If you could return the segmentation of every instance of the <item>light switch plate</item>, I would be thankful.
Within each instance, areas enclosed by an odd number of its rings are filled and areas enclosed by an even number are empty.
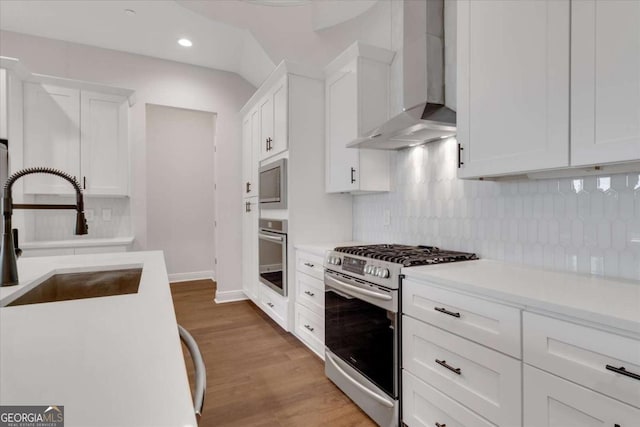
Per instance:
[[[112,210],[109,208],[106,208],[102,209],[102,217],[103,221],[111,221],[112,217]]]

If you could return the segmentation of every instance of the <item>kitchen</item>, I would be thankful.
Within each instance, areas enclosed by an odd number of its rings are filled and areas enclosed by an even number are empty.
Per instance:
[[[62,169],[80,188],[87,231],[69,210],[33,209],[34,205],[78,204],[72,186],[55,176],[35,174],[15,179],[4,208],[3,271],[17,273],[19,285],[0,287],[0,408],[21,405],[64,405],[67,425],[303,425],[514,426],[635,425],[640,412],[640,1],[436,1],[410,0],[314,1],[296,0],[137,2],[4,2],[0,0],[1,138],[8,143],[8,176],[30,166]],[[134,288],[118,288],[107,296],[40,303],[19,301],[57,275],[59,289],[75,274],[122,278],[124,269],[134,276]],[[106,403],[120,410],[97,419],[92,414]],[[15,270],[6,267],[19,246]]]

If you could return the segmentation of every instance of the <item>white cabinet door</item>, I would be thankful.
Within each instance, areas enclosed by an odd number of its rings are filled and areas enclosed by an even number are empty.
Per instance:
[[[259,104],[260,126],[260,146],[261,154],[260,159],[262,160],[270,156],[270,148],[273,143],[273,131],[274,127],[273,116],[273,101],[271,96],[267,95]]]
[[[459,177],[466,178],[510,174],[569,166],[569,74],[570,0],[524,0],[520,1],[486,0],[462,0],[457,3],[458,21],[457,129],[458,141],[463,149],[461,155],[462,165],[458,172]]]
[[[81,96],[81,167],[82,179],[81,184],[88,194],[97,195],[128,195],[128,159],[129,155],[128,138],[128,106],[127,99],[121,96],[82,91]]]
[[[524,427],[622,427],[637,426],[640,419],[640,410],[627,405],[553,375],[524,364]]]
[[[259,282],[258,275],[258,213],[257,198],[251,198],[244,201],[242,237],[242,283],[244,293],[252,300],[257,303],[259,302],[258,287]]]
[[[244,118],[242,126],[242,154],[243,158],[242,169],[243,173],[242,192],[244,198],[252,197],[257,195],[257,184],[258,164],[257,157],[258,155],[254,149],[254,141],[257,142],[257,138],[254,138],[253,129],[253,122],[258,120],[258,113],[253,111]]]
[[[288,146],[288,95],[287,76],[284,76],[275,86],[272,93],[273,113],[273,139],[268,152],[268,157],[276,155],[287,150]]]
[[[7,74],[6,69],[0,69],[0,139],[8,139],[7,126],[7,113],[8,97],[7,90],[8,86],[7,81]]]
[[[72,89],[32,83],[24,83],[24,168],[42,166],[58,169],[80,180],[80,91]],[[34,194],[74,194],[73,188],[65,180],[47,175],[40,174],[24,177],[24,192]]]
[[[575,166],[640,160],[640,2],[624,0],[582,0],[572,2],[571,20],[571,164]]]
[[[357,60],[353,60],[350,64],[326,80],[326,125],[327,129],[326,138],[327,161],[326,182],[326,192],[350,192],[358,189],[359,153],[357,149],[346,148],[346,144],[358,137],[358,101]]]

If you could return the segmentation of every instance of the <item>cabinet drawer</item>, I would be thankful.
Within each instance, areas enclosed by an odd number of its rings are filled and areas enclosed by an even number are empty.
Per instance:
[[[296,254],[296,268],[298,272],[302,272],[322,281],[324,280],[323,273],[324,275],[324,269],[323,264],[324,260],[323,257],[314,254],[303,252],[298,251]]]
[[[319,316],[300,304],[296,304],[295,309],[295,331],[297,336],[318,355],[323,358],[324,350],[324,318]]]
[[[640,410],[568,381],[524,364],[524,427],[570,427],[577,426],[626,427],[637,426],[640,419]]]
[[[403,412],[402,417],[404,423],[410,427],[432,427],[436,426],[457,427],[496,427],[496,425],[486,420],[417,378],[403,369]]]
[[[403,284],[403,312],[413,317],[502,352],[517,358],[521,357],[521,346],[520,329],[521,321],[519,309],[450,291],[421,282],[404,279]]]
[[[640,375],[640,341],[603,331],[536,314],[525,312],[523,316],[524,361],[530,364],[640,408],[640,378],[635,378],[608,370],[607,366],[614,368],[624,367],[630,374]]]
[[[521,362],[510,357],[409,317],[403,315],[403,368],[415,376],[500,426],[515,426],[521,422]]]
[[[324,316],[324,282],[316,278],[297,271],[296,274],[296,302],[302,304],[319,316]]]
[[[260,283],[260,294],[261,308],[277,323],[284,329],[287,331],[289,330],[287,323],[287,302],[285,298],[270,289],[264,285]]]

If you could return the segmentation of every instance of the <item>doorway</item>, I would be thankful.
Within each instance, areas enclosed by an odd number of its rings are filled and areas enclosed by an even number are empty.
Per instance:
[[[157,105],[146,104],[146,128],[147,244],[148,250],[163,250],[170,280],[174,281],[213,278],[215,267],[215,243],[214,144],[216,115],[212,113]]]

